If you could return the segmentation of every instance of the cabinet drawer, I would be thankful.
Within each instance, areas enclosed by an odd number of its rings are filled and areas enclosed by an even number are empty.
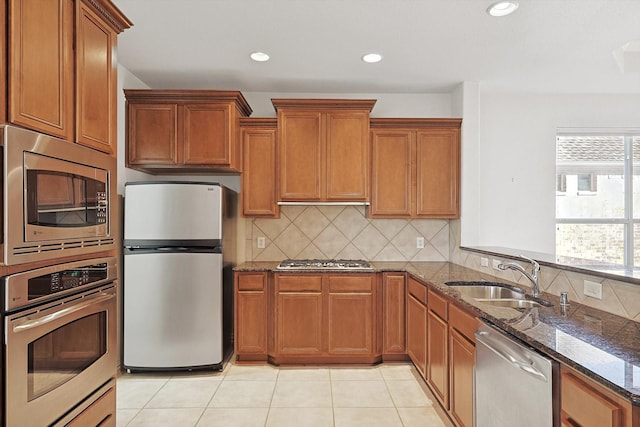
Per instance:
[[[238,291],[265,291],[266,275],[264,274],[240,274],[236,277],[238,278],[237,287]]]
[[[111,388],[94,402],[79,415],[73,419],[70,423],[66,424],[66,427],[79,427],[92,425],[99,426],[115,426],[116,393],[115,388]]]
[[[455,329],[471,342],[475,342],[475,338],[474,333],[478,326],[477,319],[456,306],[452,304],[449,307],[449,325]]]
[[[608,426],[617,427],[621,427],[623,414],[622,408],[618,404],[596,390],[580,379],[568,372],[562,372],[561,381],[561,395],[562,417],[569,425],[577,425],[585,427]]]
[[[409,278],[407,283],[408,289],[409,294],[415,297],[420,302],[425,305],[427,304],[427,289],[425,285],[423,285],[414,279],[413,278]]]
[[[322,292],[322,276],[310,275],[277,275],[278,292]]]
[[[371,293],[373,290],[373,276],[329,276],[329,292],[334,293]]]
[[[448,303],[446,299],[438,294],[429,290],[428,293],[428,304],[429,310],[436,314],[442,319],[446,321],[448,320]]]

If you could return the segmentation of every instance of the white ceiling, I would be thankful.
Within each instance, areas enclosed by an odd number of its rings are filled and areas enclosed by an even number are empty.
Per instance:
[[[493,0],[114,0],[115,4],[133,21],[134,26],[119,36],[118,61],[153,89],[224,89],[260,92],[383,93],[446,93],[463,81],[479,81],[483,90],[552,93],[640,93],[640,72],[621,73],[611,52],[629,41],[640,39],[640,0],[519,0],[520,8],[509,17],[495,18],[484,13]],[[359,57],[368,52],[379,52],[385,57],[379,64],[364,64]],[[251,61],[248,55],[254,51],[268,52],[272,59],[264,64]]]

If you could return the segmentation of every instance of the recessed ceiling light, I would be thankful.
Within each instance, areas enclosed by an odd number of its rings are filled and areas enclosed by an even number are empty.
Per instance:
[[[367,63],[376,63],[381,61],[382,59],[382,55],[375,53],[370,53],[362,56],[362,60]]]
[[[255,61],[258,62],[264,62],[269,61],[270,57],[267,53],[261,52],[254,52],[250,54],[250,58]]]
[[[518,8],[519,4],[514,1],[502,1],[493,4],[487,9],[487,13],[492,16],[496,17],[500,17],[508,15],[514,12]]]

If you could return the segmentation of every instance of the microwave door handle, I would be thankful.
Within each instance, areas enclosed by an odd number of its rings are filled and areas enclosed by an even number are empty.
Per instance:
[[[54,313],[30,320],[12,328],[14,332],[22,332],[51,322],[57,319],[81,310],[91,305],[109,300],[115,297],[115,294],[101,294],[85,298],[82,302],[58,311]]]

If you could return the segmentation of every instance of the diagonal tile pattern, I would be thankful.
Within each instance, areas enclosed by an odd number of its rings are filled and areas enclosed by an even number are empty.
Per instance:
[[[424,384],[410,363],[382,364],[376,367],[287,367],[281,368],[265,365],[242,366],[229,364],[223,372],[168,374],[131,374],[119,376],[117,384],[117,427],[155,427],[159,426],[180,427],[236,426],[247,427],[372,427],[411,426],[434,427],[451,427],[451,422],[439,415]]]
[[[449,259],[449,220],[406,219],[372,220],[366,217],[365,207],[357,206],[282,206],[280,219],[256,219],[248,221],[246,246],[247,250],[246,259],[254,261],[277,261],[287,258],[338,258],[365,259],[375,261],[445,261]],[[425,247],[421,249],[416,248],[416,237],[424,237]],[[266,243],[265,248],[257,248],[257,237],[265,237]]]
[[[640,285],[627,283],[590,275],[542,265],[540,284],[543,291],[559,296],[561,292],[568,292],[569,301],[576,301],[582,304],[640,322]],[[487,267],[481,267],[480,257],[494,258],[477,253],[460,250],[460,220],[452,220],[449,224],[450,234],[449,239],[451,251],[449,257],[449,261],[486,274],[490,276],[495,276],[497,280],[507,280],[516,282],[525,287],[531,287],[528,279],[518,272],[512,270],[498,271],[491,267],[491,261]],[[584,295],[584,280],[602,283],[602,300]]]

